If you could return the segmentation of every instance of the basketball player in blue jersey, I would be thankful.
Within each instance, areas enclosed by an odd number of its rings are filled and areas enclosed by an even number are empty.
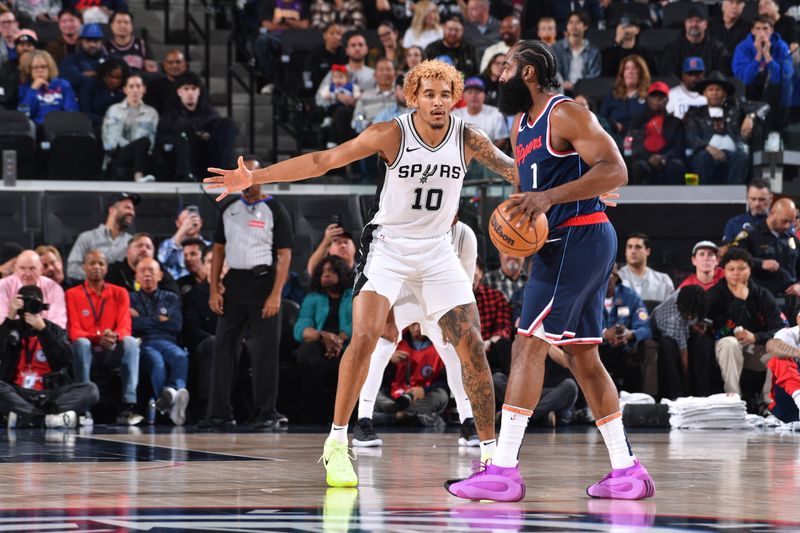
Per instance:
[[[524,290],[522,312],[512,350],[512,361],[497,447],[491,462],[467,479],[446,483],[447,490],[457,497],[476,500],[517,501],[525,496],[525,485],[519,471],[518,456],[528,421],[541,396],[546,354],[551,344],[561,347],[595,417],[611,458],[612,471],[586,490],[591,497],[640,500],[654,495],[655,487],[651,477],[632,452],[622,422],[616,387],[600,360],[597,347],[602,341],[602,313],[609,275],[617,250],[615,231],[606,216],[599,196],[628,182],[625,164],[613,140],[603,131],[593,114],[557,92],[556,61],[552,50],[540,41],[522,40],[507,53],[504,70],[500,78],[500,107],[504,113],[515,116],[512,138],[521,192],[512,195],[514,207],[508,209],[511,217],[522,211],[532,221],[545,212],[550,230],[546,244],[533,258],[530,278]]]
[[[325,443],[322,459],[326,467],[328,484],[337,487],[356,486],[358,481],[349,456],[347,442],[348,422],[367,374],[370,357],[385,326],[389,311],[403,286],[411,290],[427,316],[439,324],[446,338],[455,348],[461,362],[464,387],[470,401],[483,455],[492,455],[494,447],[494,403],[493,384],[480,333],[479,317],[470,281],[459,262],[450,240],[450,228],[457,211],[464,175],[473,159],[512,182],[517,181],[514,162],[493,145],[488,136],[450,115],[451,110],[463,93],[463,80],[457,69],[440,61],[425,61],[410,71],[405,78],[404,91],[408,104],[415,110],[391,121],[373,124],[354,139],[329,150],[302,155],[253,172],[245,168],[240,157],[238,168],[233,170],[208,169],[218,175],[204,180],[212,188],[225,188],[219,199],[257,183],[288,182],[311,178],[377,153],[385,166],[385,177],[379,187],[372,218],[361,235],[361,257],[354,286],[352,339],[341,359],[332,431]]]

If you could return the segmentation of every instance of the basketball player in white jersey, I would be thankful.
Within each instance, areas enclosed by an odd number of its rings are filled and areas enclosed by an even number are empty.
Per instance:
[[[322,454],[329,486],[350,487],[359,483],[348,454],[347,438],[348,422],[367,374],[370,356],[385,326],[388,314],[404,283],[414,293],[427,316],[439,323],[447,340],[454,345],[461,361],[463,382],[473,408],[474,418],[484,456],[493,454],[494,443],[494,396],[492,379],[480,333],[479,316],[471,284],[449,242],[449,229],[457,211],[464,175],[473,158],[512,183],[518,182],[514,161],[495,147],[487,135],[451,116],[450,111],[463,93],[463,79],[455,68],[440,61],[425,61],[407,73],[404,85],[405,99],[414,111],[390,121],[373,124],[355,138],[332,149],[303,155],[252,172],[246,169],[241,158],[235,170],[209,169],[215,176],[205,179],[210,188],[225,188],[218,200],[257,183],[291,182],[316,177],[376,153],[387,168],[385,178],[378,188],[373,217],[364,229],[361,240],[361,255],[354,286],[352,340],[341,359],[333,425]]]
[[[448,385],[455,399],[461,425],[461,433],[458,445],[475,447],[479,446],[479,440],[475,432],[472,409],[462,381],[460,361],[453,345],[447,342],[437,322],[426,317],[424,310],[411,290],[403,286],[392,309],[393,319],[392,335],[396,335],[412,323],[418,322],[424,335],[430,339],[445,366]],[[376,398],[387,366],[396,348],[398,339],[387,340],[385,333],[378,341],[370,360],[369,370],[359,397],[357,421],[352,441],[353,447],[373,447],[382,445],[382,440],[375,434],[372,424],[372,419]],[[477,256],[477,239],[472,229],[461,221],[456,221],[451,229],[450,238],[454,250],[469,279],[473,279]]]

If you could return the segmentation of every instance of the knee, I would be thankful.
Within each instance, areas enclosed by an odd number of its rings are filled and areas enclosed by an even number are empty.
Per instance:
[[[72,342],[74,351],[77,355],[84,357],[88,356],[91,357],[91,343],[88,338],[81,337]]]
[[[363,328],[359,331],[354,330],[347,350],[349,355],[361,358],[368,358],[376,347],[381,331],[377,330],[372,331],[367,328]]]
[[[575,380],[569,378],[562,381],[561,386],[565,394],[570,400],[572,402],[576,401],[579,393],[579,389],[577,384]]]
[[[89,401],[92,406],[98,403],[100,399],[100,393],[99,389],[96,384],[92,382],[89,382],[84,384],[87,401]]]
[[[716,342],[715,349],[717,358],[728,358],[737,356],[741,357],[742,353],[741,347],[738,341],[735,337],[723,337]]]

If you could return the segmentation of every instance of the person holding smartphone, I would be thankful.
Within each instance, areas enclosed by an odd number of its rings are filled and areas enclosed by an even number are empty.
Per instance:
[[[183,243],[188,240],[200,239],[207,245],[211,245],[210,241],[202,237],[201,232],[203,225],[203,220],[199,213],[199,208],[195,205],[190,205],[180,208],[175,218],[176,231],[173,236],[161,242],[158,249],[157,257],[163,268],[169,272],[175,280],[193,273],[187,269],[183,251]]]
[[[352,234],[341,225],[341,215],[335,213],[331,218],[331,223],[327,226],[322,239],[317,247],[308,260],[307,265],[307,272],[311,276],[318,264],[326,257],[330,255],[339,257],[345,261],[350,271],[354,271],[356,262],[356,246],[353,239]]]

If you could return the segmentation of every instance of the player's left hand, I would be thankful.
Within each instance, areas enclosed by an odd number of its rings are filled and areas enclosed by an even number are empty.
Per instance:
[[[545,193],[537,192],[512,193],[509,198],[510,204],[508,211],[509,218],[513,219],[518,214],[522,212],[526,214],[531,226],[539,215],[547,212],[552,205]],[[516,224],[518,228],[522,227],[522,222],[526,217],[523,216]]]
[[[615,207],[618,205],[615,200],[620,198],[620,194],[618,192],[620,187],[618,187],[600,196],[600,200],[608,207]]]
[[[241,191],[248,188],[253,184],[252,173],[245,165],[242,155],[238,159],[238,167],[233,170],[226,170],[212,167],[207,169],[209,172],[217,175],[204,179],[204,183],[207,184],[207,189],[226,188],[217,198],[217,202],[222,200],[231,193]]]

